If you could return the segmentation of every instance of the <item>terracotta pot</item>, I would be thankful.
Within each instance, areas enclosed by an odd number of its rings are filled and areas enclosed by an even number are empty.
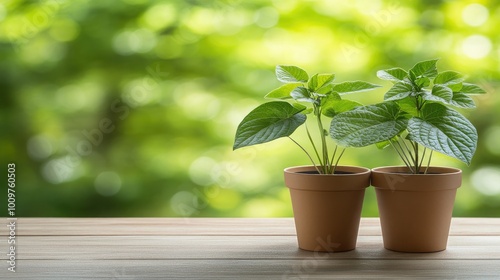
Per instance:
[[[370,185],[370,169],[360,167],[338,166],[337,171],[343,174],[326,175],[310,174],[316,170],[313,166],[290,167],[284,170],[285,182],[290,191],[299,248],[311,251],[334,252],[347,251],[355,249],[365,189]]]
[[[372,185],[375,187],[381,223],[384,247],[390,250],[404,252],[432,252],[441,251],[446,249],[456,191],[461,186],[461,169],[442,167],[430,167],[427,174],[408,174],[407,167],[381,167],[372,169]]]

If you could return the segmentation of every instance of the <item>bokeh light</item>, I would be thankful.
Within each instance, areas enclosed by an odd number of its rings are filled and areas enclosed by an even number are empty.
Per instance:
[[[480,26],[484,24],[488,19],[489,15],[489,10],[484,6],[475,2],[464,7],[463,11],[462,12],[462,18],[465,23],[471,26]]]
[[[335,0],[291,1],[272,0],[252,1],[228,0],[206,1],[141,0],[97,1],[26,1],[5,1],[0,4],[0,119],[0,158],[16,163],[18,174],[18,215],[23,216],[83,216],[272,217],[293,215],[289,195],[283,181],[283,169],[290,166],[310,164],[308,158],[288,138],[233,151],[232,146],[236,128],[245,115],[264,100],[264,95],[281,84],[274,77],[274,67],[278,64],[298,65],[311,73],[336,73],[336,81],[364,80],[384,86],[372,92],[349,95],[353,99],[367,105],[380,101],[391,85],[376,78],[376,70],[394,67],[410,68],[417,61],[439,58],[438,69],[462,71],[470,82],[478,84],[487,90],[487,94],[473,97],[478,109],[470,111],[461,110],[477,128],[479,136],[477,152],[470,166],[436,153],[432,164],[456,167],[463,169],[463,185],[458,192],[454,213],[463,216],[500,216],[500,96],[497,89],[500,84],[500,39],[497,28],[500,24],[500,9],[494,1],[417,1],[366,0],[346,1]],[[371,167],[402,164],[393,150],[367,147],[347,150],[341,164]],[[378,215],[374,190],[368,189],[362,215],[373,216]],[[304,129],[300,128],[292,137],[311,150]]]
[[[473,172],[471,176],[472,183],[475,189],[477,189],[481,193],[488,196],[496,196],[500,195],[500,167],[493,167],[487,166],[479,169]]]

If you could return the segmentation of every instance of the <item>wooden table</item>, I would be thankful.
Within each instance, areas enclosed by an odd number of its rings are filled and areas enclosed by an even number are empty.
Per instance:
[[[1,256],[3,264],[0,273],[0,279],[175,279],[183,278],[202,279],[319,279],[329,278],[352,279],[369,278],[374,279],[387,278],[398,279],[407,278],[472,279],[500,279],[500,219],[476,218],[453,218],[448,247],[446,251],[431,254],[415,253],[397,253],[383,249],[379,220],[374,218],[362,218],[357,250],[341,253],[318,253],[303,251],[297,248],[294,224],[291,218],[260,219],[238,218],[18,218],[17,223],[17,252],[16,273],[9,272],[6,265],[7,233],[4,225],[1,230]]]

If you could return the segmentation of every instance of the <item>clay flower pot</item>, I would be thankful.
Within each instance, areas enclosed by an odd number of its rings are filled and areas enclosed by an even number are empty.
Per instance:
[[[310,251],[333,252],[349,251],[355,249],[365,189],[370,185],[370,169],[360,167],[338,166],[336,171],[340,174],[328,175],[318,174],[313,166],[290,167],[284,170],[285,182],[290,191],[299,248]]]
[[[461,186],[461,169],[442,167],[430,167],[427,174],[408,174],[407,167],[381,167],[372,169],[372,185],[375,187],[381,223],[384,247],[390,250],[404,252],[432,252],[441,251],[446,249],[456,191]]]

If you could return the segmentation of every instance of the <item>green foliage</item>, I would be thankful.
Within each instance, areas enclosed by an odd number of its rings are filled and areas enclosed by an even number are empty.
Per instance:
[[[422,78],[432,78],[436,76],[438,74],[436,65],[438,60],[434,58],[434,60],[423,61],[416,64],[409,70],[409,76],[412,81],[415,82]]]
[[[465,94],[483,94],[487,92],[485,91],[477,85],[468,83],[463,83],[463,85],[459,92],[461,92]]]
[[[307,114],[312,112],[316,118],[321,145],[319,153],[308,129],[307,133],[320,165],[316,165],[309,153],[299,144],[294,140],[289,138],[303,150],[321,174],[333,174],[343,152],[339,155],[334,164],[337,148],[330,157],[326,142],[328,133],[322,125],[322,116],[332,117],[340,113],[349,111],[362,105],[356,102],[342,99],[340,94],[368,91],[380,86],[362,81],[345,82],[332,85],[335,74],[315,74],[309,79],[306,71],[296,66],[277,65],[275,73],[278,80],[286,84],[272,91],[264,97],[268,98],[287,99],[291,98],[297,102],[306,102],[310,107],[305,111],[306,107],[295,103],[293,106],[285,102],[276,101],[263,104],[252,111],[242,120],[237,129],[233,149],[264,143],[283,137],[289,137],[301,125],[305,122]]]
[[[332,91],[340,94],[340,95],[358,92],[360,92],[372,90],[381,86],[361,81],[352,81],[350,82],[345,82],[337,84],[332,84]]]
[[[401,81],[402,82],[398,82],[385,94],[384,99],[387,101],[400,100],[405,98],[409,96],[413,93],[415,92],[414,86],[410,83],[409,82]]]
[[[394,82],[399,82],[404,80],[408,75],[408,74],[404,69],[400,68],[390,68],[392,69],[381,70],[377,71],[377,75],[380,79],[387,80]]]
[[[400,134],[406,128],[407,120],[402,114],[398,106],[395,102],[386,102],[378,104],[360,107],[354,110],[339,114],[333,118],[330,129],[330,135],[341,145],[347,147],[363,147],[369,145],[374,144],[388,140]]]
[[[233,150],[243,147],[268,142],[282,137],[289,136],[301,125],[305,122],[307,116],[300,114],[306,107],[299,104],[293,104],[296,106],[293,106],[285,102],[274,101],[260,105],[248,114],[238,127],[236,134],[235,144],[234,142]]]
[[[336,100],[332,98],[327,98],[322,107],[323,107],[322,111],[323,115],[328,116],[326,117],[332,118],[336,115],[345,112],[349,111],[357,107],[361,106],[363,105],[355,101],[347,100]]]
[[[309,90],[313,91],[317,91],[327,86],[335,79],[335,75],[333,74],[314,74],[316,75],[312,76],[308,83],[308,86]]]
[[[281,65],[276,67],[276,76],[279,81],[285,83],[295,83],[300,82],[304,83],[308,81],[309,78],[307,72],[302,69],[298,67],[294,66]]]
[[[477,144],[477,133],[475,128],[466,118],[456,111],[441,104],[437,103],[429,103],[422,107],[420,117],[414,117],[409,120],[408,125],[408,139],[416,142],[428,148],[456,158],[470,165],[470,163],[475,152]]]
[[[476,129],[463,115],[449,107],[474,108],[475,104],[467,94],[485,92],[476,85],[463,83],[463,77],[460,73],[452,71],[446,71],[438,73],[436,65],[437,60],[428,60],[416,64],[407,72],[399,68],[378,71],[377,75],[381,78],[396,83],[384,96],[385,102],[374,105],[359,107],[353,110],[339,114],[333,117],[329,135],[341,145],[359,147],[375,144],[381,149],[391,144],[412,173],[420,173],[426,150],[436,151],[457,159],[469,165],[476,150],[478,137]],[[424,147],[423,152],[419,152],[419,144]],[[432,151],[428,157],[428,166],[432,155]],[[409,145],[404,142],[409,140]]]
[[[457,72],[453,71],[444,71],[440,73],[439,73],[434,80],[435,85],[436,84],[442,84],[442,85],[447,87],[453,91],[458,92],[462,87],[462,83],[464,79],[463,75]]]
[[[0,1],[0,132],[0,158],[16,163],[18,182],[18,217],[212,217],[231,216],[286,217],[292,213],[279,170],[287,166],[307,163],[303,153],[278,141],[233,151],[234,133],[244,116],[260,103],[262,95],[279,86],[272,72],[278,63],[300,65],[320,73],[334,72],[340,75],[334,82],[361,80],[376,83],[374,71],[399,66],[408,70],[417,61],[440,56],[439,68],[466,73],[468,77],[461,90],[454,90],[451,103],[477,127],[479,142],[471,166],[463,172],[463,186],[458,194],[454,216],[499,216],[500,198],[497,186],[485,184],[499,174],[500,94],[496,94],[500,81],[497,46],[499,19],[496,1],[399,1],[388,0],[372,1],[249,1],[231,0],[209,1],[136,0],[118,1]],[[351,149],[341,158],[344,164],[371,167],[398,164],[392,147],[382,151],[372,148]],[[384,90],[341,97],[372,105],[395,83],[408,78],[408,73],[400,68],[392,72],[395,81],[383,82]],[[483,26],[469,26],[465,21],[469,4],[482,5],[489,14]],[[282,90],[263,102],[284,101],[296,104],[289,94],[296,86],[315,87],[301,82],[285,84]],[[377,216],[373,189],[367,189],[363,216]],[[310,107],[300,113],[308,115],[307,125],[314,140],[319,141],[312,104],[302,103]],[[304,124],[291,136],[314,154]],[[413,98],[395,100],[405,115],[417,116]],[[344,98],[330,109],[322,108],[323,121],[327,129],[328,114],[337,115],[336,107],[349,101]],[[462,163],[451,158],[433,156],[433,164],[458,166]],[[98,132],[101,120],[112,122],[109,130]],[[330,89],[331,83],[314,92],[325,95]],[[479,34],[484,43],[467,44]],[[334,142],[327,139],[329,152],[334,152]],[[461,110],[476,105],[481,109],[470,112]],[[488,96],[479,88],[466,83],[476,83],[489,92]],[[117,176],[108,178],[101,173],[111,173]],[[481,16],[473,14],[474,20],[481,20]],[[490,41],[492,49],[484,51]],[[110,188],[116,192],[101,192]]]
[[[288,99],[292,98],[290,94],[294,89],[300,85],[302,85],[299,83],[287,83],[289,84],[285,84],[278,88],[268,93],[265,97],[265,98],[270,99]]]

